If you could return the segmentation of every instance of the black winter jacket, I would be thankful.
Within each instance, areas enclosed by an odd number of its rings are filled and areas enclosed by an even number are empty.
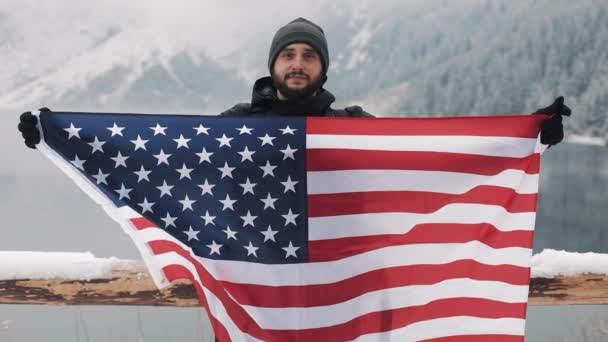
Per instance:
[[[335,109],[331,108],[331,104],[335,101],[334,95],[322,88],[318,94],[305,99],[291,100],[282,100],[278,99],[271,77],[264,77],[256,81],[253,88],[251,103],[240,103],[227,110],[220,114],[222,116],[317,116],[340,117],[372,117],[374,116],[366,112],[359,106],[352,106],[342,109]]]

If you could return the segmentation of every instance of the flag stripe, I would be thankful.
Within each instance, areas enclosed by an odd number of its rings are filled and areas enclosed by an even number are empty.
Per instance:
[[[531,175],[519,170],[504,170],[500,174],[492,176],[475,175],[452,172],[434,171],[396,170],[347,170],[345,171],[319,171],[307,172],[307,190],[309,195],[333,193],[342,193],[380,191],[421,191],[456,194],[463,194],[479,186],[494,186],[514,189],[520,194],[532,194],[538,192],[538,174]]]
[[[332,305],[352,299],[366,293],[391,288],[414,285],[425,285],[438,283],[449,279],[466,278],[482,281],[486,280],[497,281],[515,285],[528,286],[530,268],[507,265],[487,265],[471,260],[460,260],[440,265],[418,265],[389,267],[364,273],[345,280],[329,284],[319,284],[303,286],[275,286],[222,282],[222,284],[230,294],[239,304],[263,307],[299,307]]]
[[[433,213],[449,204],[458,203],[466,203],[496,205],[502,206],[509,212],[532,212],[536,211],[537,194],[517,194],[514,189],[491,186],[479,186],[460,195],[430,192],[406,191],[363,192],[309,195],[308,202],[309,217],[316,217],[370,213],[393,212],[428,213]]]
[[[313,149],[307,149],[307,171],[353,170],[357,169],[414,170],[441,171],[457,172],[484,175],[496,175],[506,169],[520,170],[530,174],[538,174],[540,166],[540,154],[535,154],[521,158],[494,156],[483,156],[471,154],[464,154],[427,151],[396,151],[374,150],[357,150],[349,148],[337,149]],[[357,158],[353,158],[356,154]]]
[[[399,151],[415,151],[453,153],[500,157],[523,158],[527,157],[534,153],[535,147],[537,142],[536,138],[497,137],[493,136],[399,136],[373,135],[329,135],[307,134],[307,149],[341,149]]]
[[[307,134],[338,134],[361,135],[452,135],[508,137],[537,138],[540,124],[548,116],[538,115],[510,115],[508,116],[476,117],[464,117],[418,118],[375,118],[371,119],[351,118],[338,118],[331,120],[324,118],[308,117],[306,122]]]
[[[513,231],[503,232],[488,224],[419,224],[404,234],[375,235],[323,240],[309,241],[309,255],[310,261],[317,262],[338,260],[382,248],[399,245],[437,243],[463,243],[473,241],[478,241],[493,248],[502,248],[513,247],[532,248],[533,240],[533,232],[528,230]]]
[[[391,234],[403,234],[420,224],[454,223],[471,224],[488,223],[502,231],[525,230],[533,231],[536,216],[535,212],[523,213],[508,213],[503,207],[499,206],[476,204],[450,204],[433,213],[428,214],[389,212],[391,213],[375,213],[317,217],[309,218],[309,240],[320,240],[359,236]]]

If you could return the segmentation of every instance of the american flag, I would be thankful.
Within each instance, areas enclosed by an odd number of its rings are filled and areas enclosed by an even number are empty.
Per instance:
[[[191,279],[207,312],[220,341],[523,341],[542,145],[537,140],[542,115],[439,118],[331,118],[309,117],[233,118],[207,116],[46,112],[39,114],[44,141],[39,148],[114,218],[133,239],[159,288],[176,279]]]

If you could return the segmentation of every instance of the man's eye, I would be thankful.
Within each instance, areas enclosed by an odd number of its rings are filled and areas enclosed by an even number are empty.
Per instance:
[[[291,53],[285,53],[281,55],[283,56],[283,58],[289,59],[293,58],[293,54]]]

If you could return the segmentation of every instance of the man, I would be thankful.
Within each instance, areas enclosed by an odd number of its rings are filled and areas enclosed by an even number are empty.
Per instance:
[[[329,52],[323,28],[308,20],[299,17],[279,29],[272,40],[269,53],[268,64],[270,75],[257,80],[254,85],[251,103],[240,103],[220,114],[222,116],[327,116],[354,117],[373,117],[358,106],[352,106],[341,109],[334,109],[330,106],[335,100],[335,96],[322,87],[327,79],[327,72],[329,65]],[[570,116],[571,110],[564,103],[563,97],[558,97],[552,105],[538,110],[533,114],[546,114],[552,116],[543,122],[541,132],[541,140],[543,144],[554,145],[562,141],[563,137],[562,115]],[[21,115],[18,128],[22,133],[26,146],[33,148],[40,140],[40,135],[36,127],[37,119],[30,111]]]

